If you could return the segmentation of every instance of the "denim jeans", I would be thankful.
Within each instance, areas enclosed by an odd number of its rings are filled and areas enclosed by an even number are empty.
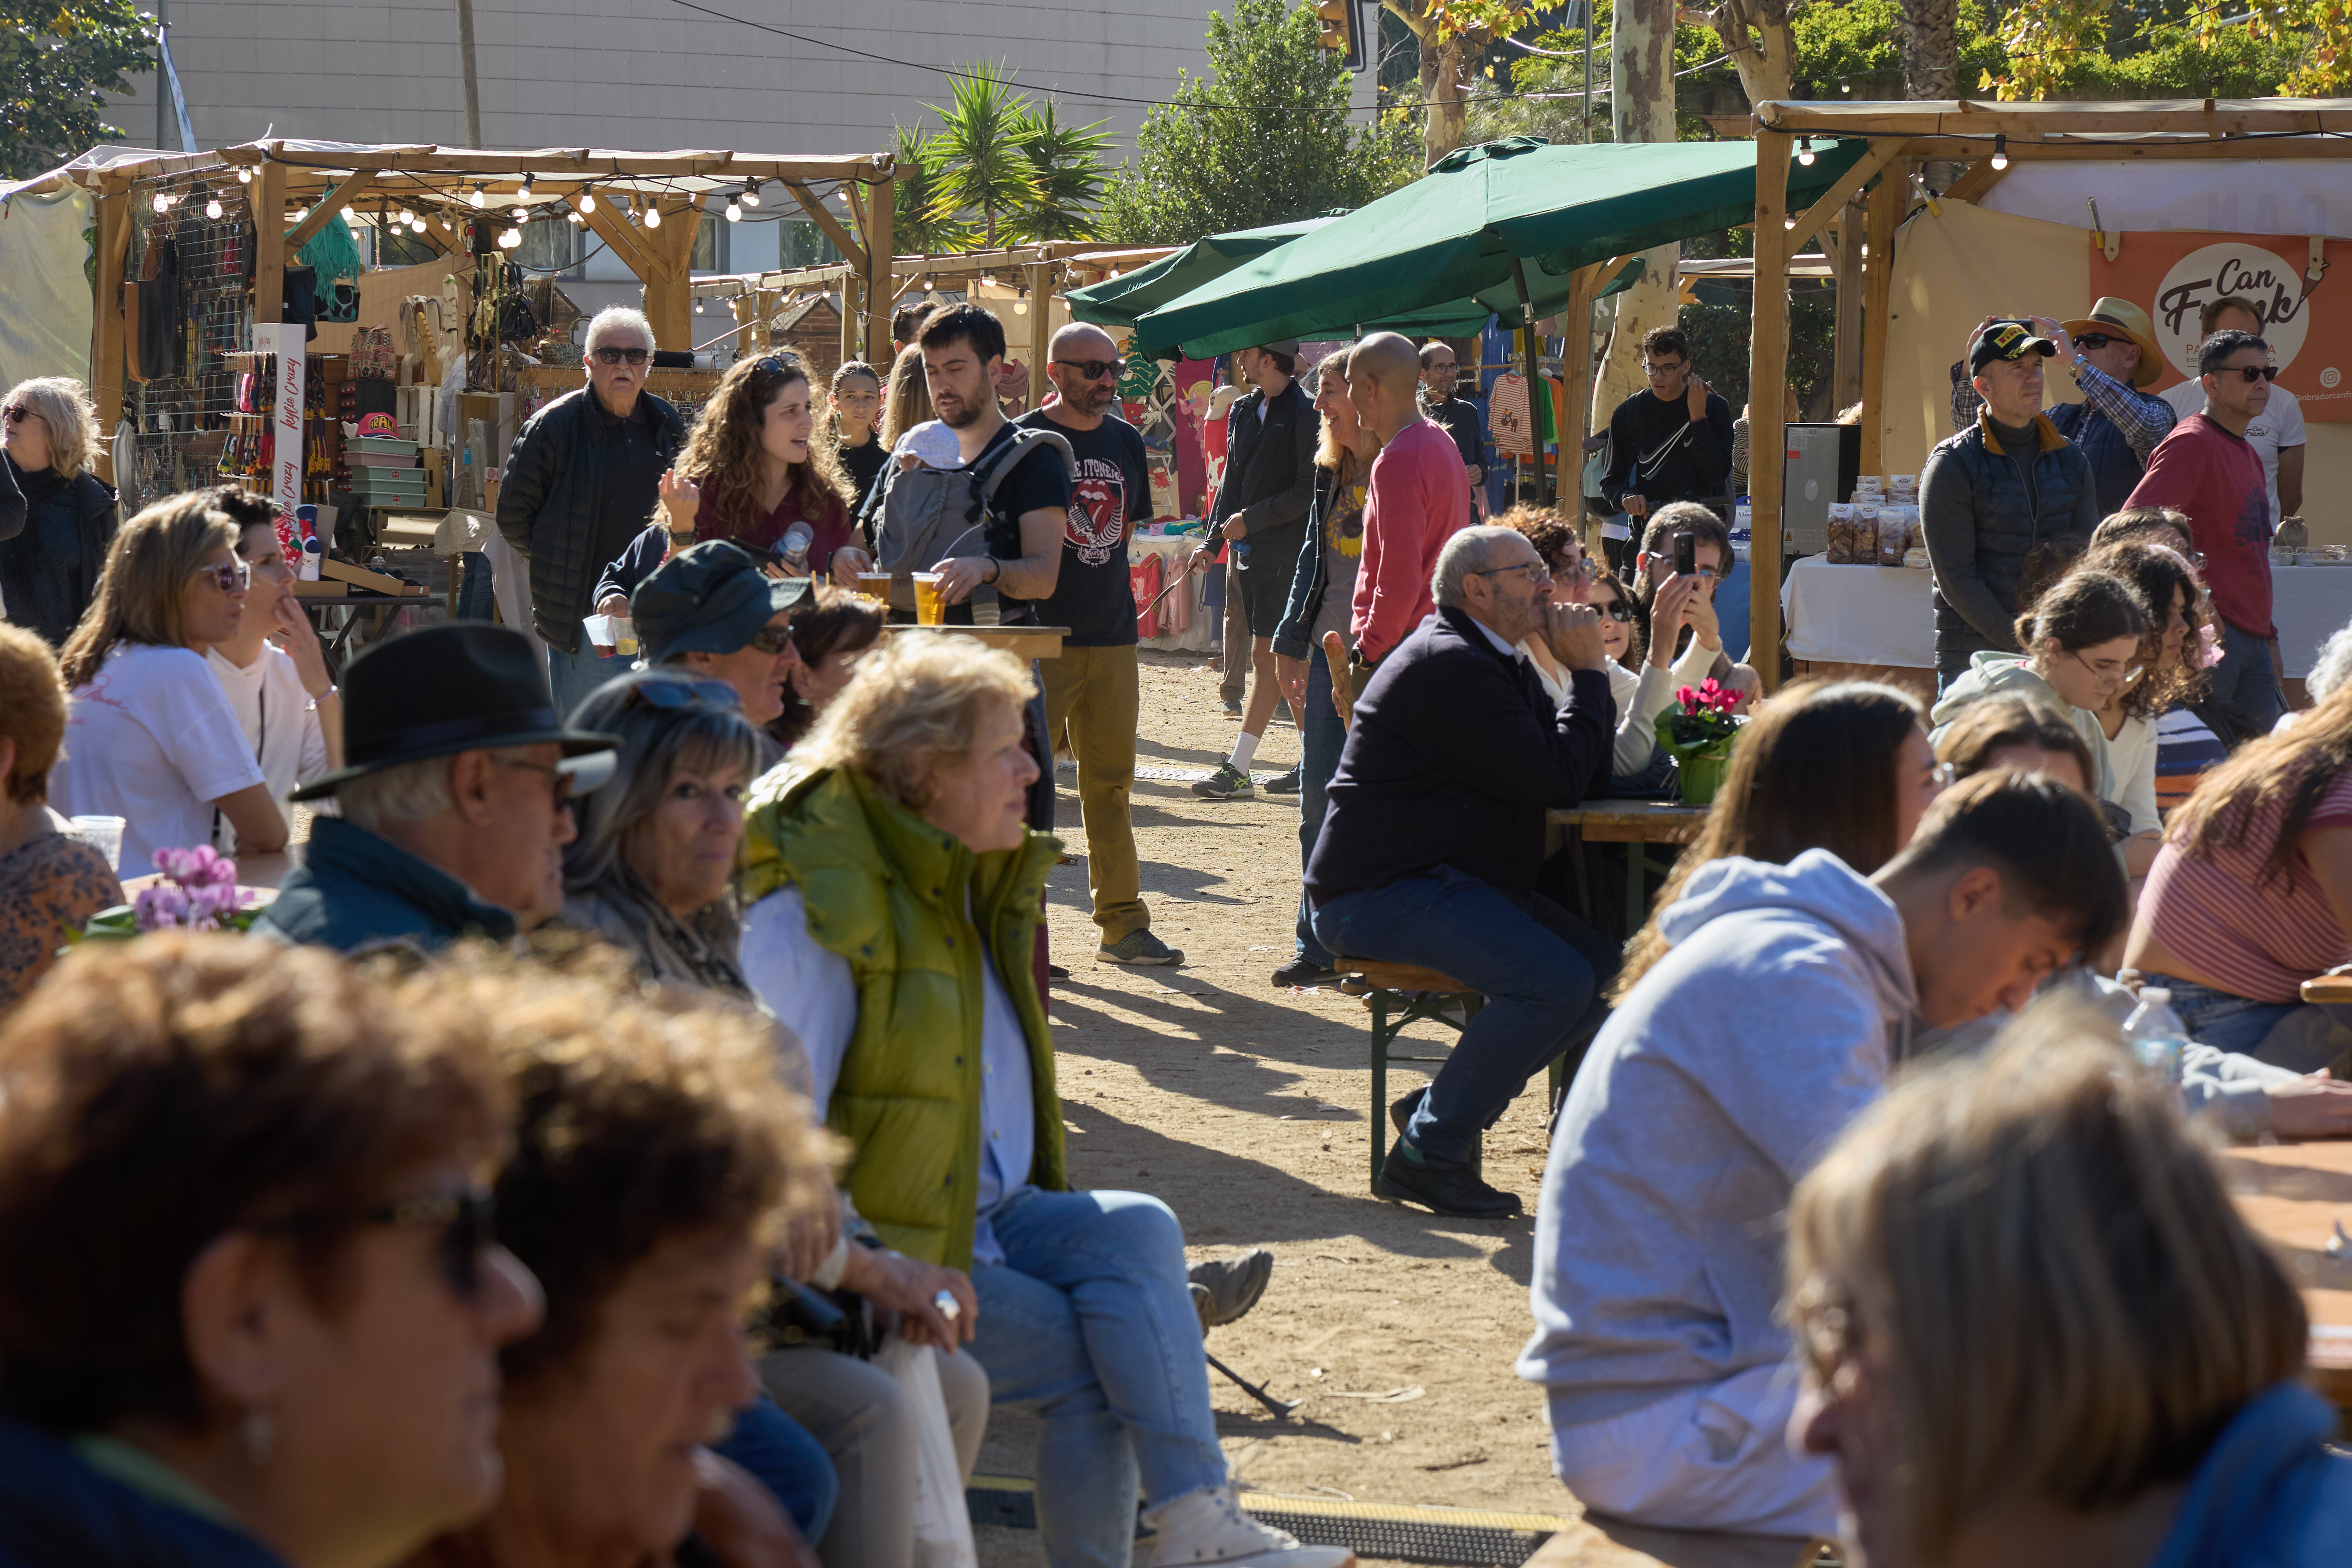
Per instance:
[[[2143,985],[2168,988],[2170,1006],[2196,1043],[2246,1055],[2270,1065],[2298,1072],[2311,1072],[2336,1063],[2352,1040],[2352,1034],[2323,1008],[2299,1001],[2263,1002],[2158,973],[2145,976]]]
[[[550,643],[548,650],[551,694],[558,714],[568,716],[585,697],[607,681],[628,671],[635,661],[618,654],[600,657],[583,633],[579,652],[571,654]]]
[[[838,1498],[839,1483],[834,1464],[818,1440],[764,1396],[739,1413],[732,1433],[713,1447],[716,1452],[750,1472],[775,1495],[804,1539],[814,1543],[824,1533]]]
[[[970,1350],[989,1375],[993,1404],[1034,1408],[1045,1424],[1035,1467],[1035,1504],[1041,1541],[1049,1568],[1127,1568],[1131,1557],[1139,1483],[1150,1507],[1226,1480],[1227,1471],[1213,1424],[1201,1328],[1189,1294],[1181,1228],[1167,1206],[1146,1195],[1108,1191],[1061,1193],[1030,1188],[1014,1194],[988,1216],[1006,1261],[971,1270],[979,1303],[977,1333]]]
[[[1335,954],[1434,967],[1477,990],[1486,998],[1438,1072],[1407,1128],[1406,1139],[1427,1155],[1464,1164],[1475,1159],[1484,1130],[1493,1126],[1531,1077],[1576,1041],[1596,1030],[1608,1010],[1600,988],[1622,961],[1618,946],[1541,895],[1514,896],[1459,870],[1442,868],[1430,873],[1332,898],[1314,909],[1314,934]]]
[[[462,576],[459,588],[456,618],[461,620],[493,621],[497,619],[494,597],[495,583],[492,566],[487,555],[479,552],[466,552],[455,558],[461,565]]]
[[[1304,713],[1299,716],[1302,727],[1302,751],[1299,832],[1302,873],[1313,852],[1327,809],[1328,783],[1336,772],[1347,733],[1332,704],[1332,685],[1328,666],[1318,646],[1308,655]],[[1302,891],[1297,908],[1296,955],[1329,969],[1336,960],[1311,931],[1311,907]]]
[[[2284,699],[2270,658],[2268,641],[2222,620],[2220,623],[2222,659],[2208,673],[2209,691],[2205,700],[2196,705],[2195,711],[2230,746],[2267,736],[2285,710]]]

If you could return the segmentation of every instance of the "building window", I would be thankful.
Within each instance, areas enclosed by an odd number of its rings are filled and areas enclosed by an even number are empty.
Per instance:
[[[567,272],[575,267],[580,260],[579,229],[562,218],[536,218],[522,225],[522,245],[512,254],[517,264],[529,270],[541,274]]]

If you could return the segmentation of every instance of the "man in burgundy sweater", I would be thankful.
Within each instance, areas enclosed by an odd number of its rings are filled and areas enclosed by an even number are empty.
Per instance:
[[[1352,602],[1351,629],[1360,662],[1374,666],[1429,616],[1433,608],[1431,577],[1442,546],[1469,521],[1469,485],[1460,452],[1445,429],[1421,415],[1416,400],[1420,359],[1409,339],[1384,331],[1366,338],[1349,361],[1348,390],[1363,423],[1378,433],[1384,445],[1370,469],[1361,559]]]
[[[2127,506],[2171,507],[2190,517],[2194,547],[2206,557],[2204,578],[2221,621],[2222,659],[2210,672],[2210,695],[2195,711],[2231,746],[2268,734],[2285,709],[2277,670],[2268,546],[2272,530],[2266,469],[2244,432],[2267,406],[2274,371],[2265,340],[2242,330],[2213,333],[2200,346],[2199,362],[2206,400],[2205,413],[2184,417],[2152,452],[2146,474],[2129,496]]]

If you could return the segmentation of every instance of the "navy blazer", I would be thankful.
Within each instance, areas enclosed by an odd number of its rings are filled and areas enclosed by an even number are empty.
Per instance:
[[[1613,706],[1607,675],[1599,670],[1573,670],[1570,702],[1557,712],[1526,660],[1501,653],[1465,609],[1444,606],[1422,622],[1380,665],[1358,703],[1304,883],[1314,904],[1451,866],[1517,897],[1532,894],[1544,849],[1547,810],[1606,793],[1613,735]]]

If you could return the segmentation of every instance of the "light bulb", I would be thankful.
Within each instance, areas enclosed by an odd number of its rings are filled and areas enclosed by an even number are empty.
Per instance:
[[[530,202],[532,198],[532,191],[530,178],[526,175],[520,183],[517,194],[518,200],[524,202]]]
[[[159,191],[152,198],[152,205],[154,213],[160,215],[167,212],[171,202],[166,194]]]
[[[1015,299],[1013,308],[1015,315],[1025,315],[1029,309],[1025,299]]]
[[[757,209],[761,204],[761,200],[756,184],[747,184],[740,197],[741,204],[749,208]]]
[[[1991,168],[1997,172],[2005,170],[2009,165],[2005,135],[1997,134],[1994,141],[1994,148],[1990,162]]]
[[[693,307],[693,313],[698,315],[706,313],[702,300],[697,299]]]
[[[1796,221],[1795,216],[1791,215],[1784,218],[1784,229],[1792,231],[1795,226]]]
[[[427,225],[422,218],[416,218],[412,221],[411,227],[415,234],[422,235],[427,232]]]
[[[455,226],[453,221],[447,214],[444,214],[439,219],[441,225],[445,232],[455,233]]]
[[[567,219],[569,223],[575,226],[582,225],[583,221],[582,214],[576,210],[567,214]]]
[[[413,214],[410,209],[404,206],[397,210],[395,220],[397,225],[404,227],[413,225]]]
[[[478,210],[485,206],[486,199],[483,188],[478,183],[472,189],[469,194],[470,204]]]
[[[742,210],[738,200],[730,196],[724,210],[724,215],[727,222],[733,223],[740,222]]]
[[[528,208],[519,205],[511,209],[511,217],[518,223],[528,221],[530,214]]]
[[[1801,141],[1797,162],[1801,165],[1809,167],[1814,163],[1816,156],[1811,139],[1807,137]]]
[[[578,197],[578,210],[584,214],[593,214],[595,210],[595,200],[592,191],[583,188]]]
[[[656,229],[661,226],[662,219],[658,207],[649,204],[644,214],[644,226],[649,229]]]
[[[216,194],[208,198],[205,211],[207,218],[216,220],[223,216],[223,205]]]
[[[237,177],[240,183],[245,184],[250,184],[253,178],[252,169],[240,167],[237,172]]]

